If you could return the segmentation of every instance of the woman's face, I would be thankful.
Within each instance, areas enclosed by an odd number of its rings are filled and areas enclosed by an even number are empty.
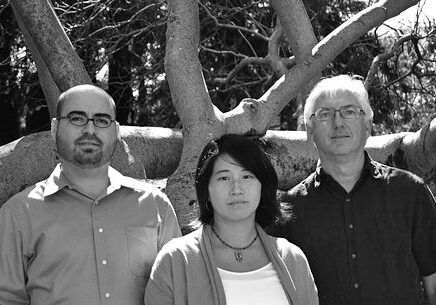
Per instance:
[[[254,174],[239,165],[233,158],[228,155],[222,155],[217,158],[215,162],[208,186],[209,196],[214,212],[214,221],[229,222],[236,221],[249,220],[254,222],[255,218],[255,213],[260,201],[261,195],[261,183]]]

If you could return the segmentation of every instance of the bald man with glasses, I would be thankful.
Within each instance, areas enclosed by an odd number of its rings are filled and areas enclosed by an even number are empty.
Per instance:
[[[436,304],[436,209],[434,197],[422,179],[406,171],[387,166],[372,160],[364,148],[371,131],[373,112],[370,106],[367,92],[361,80],[347,75],[341,75],[322,80],[315,86],[306,101],[304,116],[308,139],[313,141],[319,153],[319,159],[316,171],[292,189],[282,198],[290,214],[289,220],[269,229],[271,234],[286,238],[300,247],[307,256],[318,290],[320,305],[399,305]]]
[[[0,211],[0,305],[29,304],[36,305],[119,304],[141,305],[152,265],[157,253],[166,242],[181,235],[175,213],[167,197],[153,186],[122,175],[109,165],[119,138],[119,125],[115,118],[115,102],[105,91],[92,85],[78,85],[61,94],[58,101],[57,117],[52,120],[52,136],[55,141],[60,162],[47,179],[17,194],[4,204]]]

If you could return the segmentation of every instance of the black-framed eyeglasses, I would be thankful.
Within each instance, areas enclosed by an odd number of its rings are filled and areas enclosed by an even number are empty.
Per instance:
[[[65,116],[61,117],[57,117],[55,118],[59,120],[62,119],[68,119],[70,123],[76,126],[82,126],[86,125],[90,121],[92,121],[94,125],[100,128],[106,128],[110,127],[113,122],[115,122],[109,115],[103,114],[98,114],[96,115],[92,118],[88,118],[84,113],[76,112],[72,112]]]
[[[314,117],[318,121],[329,121],[333,119],[336,112],[339,112],[342,118],[347,119],[355,119],[359,118],[363,113],[364,116],[365,112],[362,109],[354,105],[346,105],[339,108],[340,109],[330,108],[321,108],[317,109],[314,113],[313,112],[310,118]]]

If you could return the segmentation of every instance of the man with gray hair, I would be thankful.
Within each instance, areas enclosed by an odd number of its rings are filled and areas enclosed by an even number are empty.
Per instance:
[[[78,85],[61,94],[58,101],[57,117],[52,120],[52,135],[56,143],[60,161],[48,179],[28,188],[14,196],[3,205],[0,211],[0,305],[26,304],[39,305],[79,305],[124,304],[143,305],[143,295],[156,254],[166,242],[181,235],[173,208],[165,195],[153,186],[124,176],[109,165],[119,139],[119,124],[115,120],[115,102],[105,91],[92,85]]]
[[[314,88],[306,101],[304,116],[308,138],[314,142],[319,154],[319,161],[315,172],[288,192],[283,199],[292,216],[287,221],[271,228],[270,233],[286,238],[300,247],[307,256],[318,289],[320,305],[399,305],[436,304],[436,209],[434,197],[422,179],[409,172],[381,164],[372,160],[364,148],[371,131],[373,112],[370,106],[367,92],[361,80],[346,74],[321,80]]]

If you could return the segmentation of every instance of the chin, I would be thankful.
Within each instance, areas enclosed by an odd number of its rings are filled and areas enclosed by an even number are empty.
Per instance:
[[[101,167],[105,162],[100,158],[78,158],[80,159],[75,159],[75,161],[74,163],[79,167],[85,169],[93,169]]]

